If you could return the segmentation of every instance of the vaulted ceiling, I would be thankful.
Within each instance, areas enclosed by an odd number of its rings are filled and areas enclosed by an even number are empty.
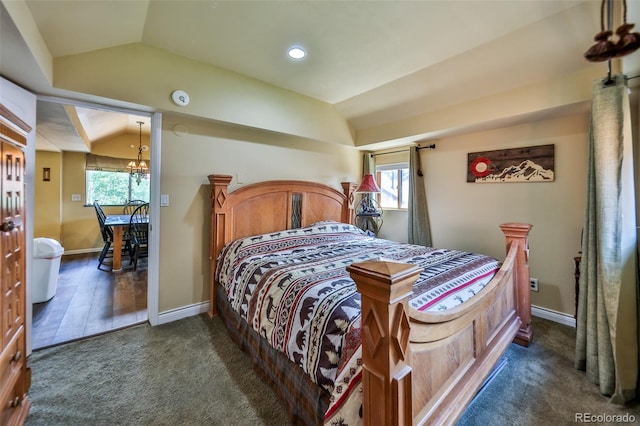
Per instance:
[[[158,0],[101,1],[26,0],[24,12],[29,13],[51,56],[56,58],[139,42],[190,59],[222,68],[331,104],[356,131],[370,128],[546,80],[558,74],[570,74],[593,66],[604,71],[604,65],[589,63],[582,57],[600,26],[600,1],[591,0],[367,1],[188,1]],[[64,95],[33,70],[17,69],[5,59],[11,54],[12,63],[19,63],[27,44],[2,6],[2,46],[0,68],[2,75],[41,94]],[[295,61],[286,56],[286,50],[293,45],[302,46],[308,54],[304,60]],[[125,131],[132,120],[125,117],[113,117],[115,131]],[[630,22],[640,15],[638,1],[628,0]],[[94,131],[86,127],[89,140],[109,132],[104,129]],[[633,72],[640,69],[633,64],[627,68]]]

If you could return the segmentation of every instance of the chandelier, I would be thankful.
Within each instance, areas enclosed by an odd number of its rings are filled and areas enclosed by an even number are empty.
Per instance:
[[[139,145],[138,152],[137,161],[130,161],[127,166],[130,172],[130,175],[136,179],[136,182],[139,186],[141,182],[144,177],[145,179],[148,172],[148,167],[146,163],[142,158],[143,147],[142,144],[142,127],[143,121],[136,121],[139,125]]]

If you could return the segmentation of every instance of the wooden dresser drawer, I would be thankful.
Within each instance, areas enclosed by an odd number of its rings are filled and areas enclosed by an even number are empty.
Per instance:
[[[26,394],[22,390],[22,386],[17,384],[11,388],[6,398],[2,400],[2,404],[0,414],[0,425],[7,426],[22,426],[28,413],[31,403]]]
[[[7,396],[12,390],[18,377],[20,376],[25,360],[25,354],[21,351],[24,346],[24,327],[20,326],[17,332],[12,338],[8,344],[0,354],[0,400],[4,405],[4,401],[8,401]]]

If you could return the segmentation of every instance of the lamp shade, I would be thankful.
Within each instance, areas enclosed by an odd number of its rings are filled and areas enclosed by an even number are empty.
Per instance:
[[[380,193],[381,191],[374,178],[372,174],[367,174],[363,176],[361,183],[355,191],[355,192],[360,193]]]

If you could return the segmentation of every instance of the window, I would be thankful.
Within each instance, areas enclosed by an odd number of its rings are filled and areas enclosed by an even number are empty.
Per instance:
[[[382,208],[399,209],[408,209],[409,183],[409,171],[408,164],[399,164],[379,166],[376,169],[376,175],[378,183],[382,191],[379,197],[379,202]]]
[[[87,204],[91,204],[96,200],[102,205],[124,205],[130,200],[140,200],[149,201],[150,187],[149,173],[137,184],[135,177],[130,175],[127,166],[129,159],[117,158],[87,154],[85,166],[86,168],[86,200]]]
[[[148,175],[137,184],[135,178],[127,172],[121,171],[86,170],[86,196],[87,204],[91,203],[96,200],[102,205],[124,205],[129,200],[135,199],[140,200],[149,201],[150,187],[150,181]]]

